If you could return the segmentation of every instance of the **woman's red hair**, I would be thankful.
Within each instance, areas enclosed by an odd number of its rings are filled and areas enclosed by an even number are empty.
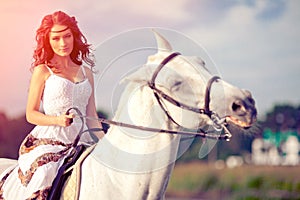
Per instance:
[[[61,11],[57,11],[52,14],[47,15],[43,18],[40,26],[36,32],[36,37],[37,45],[33,55],[34,61],[32,64],[32,68],[36,66],[41,64],[45,64],[49,63],[52,58],[54,54],[49,42],[49,35],[50,31],[54,24],[68,26],[72,32],[74,39],[74,45],[73,50],[70,56],[72,61],[76,64],[81,65],[83,61],[92,67],[95,65],[93,58],[92,60],[92,55],[90,47],[90,44],[87,43],[87,39],[85,37],[81,32],[77,24],[75,17],[71,17],[65,13]]]

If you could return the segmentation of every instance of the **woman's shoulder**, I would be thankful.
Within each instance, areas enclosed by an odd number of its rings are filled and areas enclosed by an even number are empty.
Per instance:
[[[86,77],[93,86],[94,83],[94,74],[93,70],[89,67],[87,66],[83,66],[84,72],[85,70],[85,75]]]
[[[33,71],[39,72],[40,73],[44,73],[48,72],[49,74],[49,66],[48,68],[46,64],[40,64],[38,65],[34,67],[33,66]]]
[[[91,72],[92,72],[91,68],[89,66],[83,65],[82,66],[85,71],[90,73]]]
[[[93,76],[93,72],[94,73],[90,67],[83,65],[83,68],[86,75],[86,76],[90,77],[88,76]]]
[[[42,64],[38,65],[33,68],[33,75],[38,75],[36,76],[44,77],[45,81],[51,74],[49,67],[46,66],[48,65]]]

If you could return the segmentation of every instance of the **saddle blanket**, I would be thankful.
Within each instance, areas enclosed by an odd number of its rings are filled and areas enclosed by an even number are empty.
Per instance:
[[[71,170],[73,171],[66,181],[63,187],[61,192],[61,196],[60,200],[78,200],[80,192],[81,174],[81,166],[86,157],[90,154],[93,149],[94,149],[95,145],[88,147],[81,155],[79,158],[72,167],[68,169],[65,173],[67,173]]]

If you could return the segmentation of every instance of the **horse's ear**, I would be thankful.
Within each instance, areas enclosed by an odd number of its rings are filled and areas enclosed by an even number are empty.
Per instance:
[[[147,64],[146,64],[140,68],[135,72],[124,78],[123,79],[121,82],[122,83],[127,81],[142,82],[148,82],[151,78],[154,72],[154,71],[159,64],[157,63],[157,59],[160,58],[159,54],[155,54],[154,56],[150,56],[149,55]],[[169,42],[159,33],[156,30],[152,29],[153,32],[155,36],[157,43],[158,53],[163,52],[171,52],[172,50],[172,48]]]
[[[172,48],[170,44],[161,34],[156,31],[157,30],[152,29],[153,32],[155,36],[157,43],[158,51],[161,52],[161,51],[166,52],[171,52],[172,50]]]

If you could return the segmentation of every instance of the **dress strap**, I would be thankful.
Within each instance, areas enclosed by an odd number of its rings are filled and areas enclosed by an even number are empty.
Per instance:
[[[81,66],[81,69],[84,76],[85,79],[86,77],[86,73],[85,68],[82,64]]]
[[[49,71],[52,76],[53,74],[53,70],[52,72],[51,68],[46,65],[45,64],[46,67]]]

